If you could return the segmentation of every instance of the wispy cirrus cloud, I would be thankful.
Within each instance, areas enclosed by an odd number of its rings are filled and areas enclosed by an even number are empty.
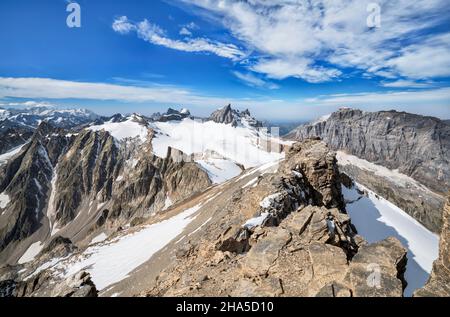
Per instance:
[[[237,71],[233,71],[232,74],[247,85],[252,87],[256,87],[268,89],[272,89],[271,90],[280,88],[280,86],[272,82],[264,80],[258,77],[251,73],[244,73]]]
[[[380,92],[370,92],[347,94],[338,94],[326,95],[305,99],[305,103],[319,106],[328,105],[356,107],[385,106],[391,106],[394,108],[402,107],[407,110],[409,106],[415,105],[424,107],[424,110],[427,110],[428,105],[434,105],[438,104],[446,107],[450,107],[450,87],[446,87],[434,89],[423,90]],[[450,116],[448,109],[447,110],[447,115]]]
[[[153,44],[162,46],[176,50],[187,52],[196,52],[211,53],[221,57],[227,58],[231,60],[236,61],[243,59],[246,55],[246,53],[234,44],[229,44],[211,40],[206,38],[191,38],[183,40],[171,39],[165,35],[165,31],[158,26],[146,20],[136,23],[129,20],[126,16],[123,16],[118,18],[114,21],[112,26],[113,30],[121,34],[127,34],[134,32],[142,39]]]
[[[434,83],[430,82],[420,82],[408,80],[400,80],[402,79],[390,82],[383,82],[382,81],[381,86],[391,88],[429,88],[434,86]]]
[[[329,0],[307,1],[277,0],[270,1],[262,0],[243,1],[237,0],[180,0],[193,6],[193,11],[212,16],[231,32],[245,46],[258,52],[261,57],[249,66],[250,70],[278,79],[297,77],[313,83],[333,80],[343,75],[343,69],[351,67],[360,70],[364,73],[387,78],[425,79],[450,76],[450,47],[448,22],[450,11],[446,0],[379,0],[375,2],[381,7],[381,28],[369,28],[366,23],[369,13],[367,9],[372,0]]]

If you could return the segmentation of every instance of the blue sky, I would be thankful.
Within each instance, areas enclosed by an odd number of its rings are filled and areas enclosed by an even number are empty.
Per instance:
[[[410,1],[402,0],[379,1],[381,27],[368,27],[368,4],[375,1],[354,0],[340,1],[315,1],[313,6],[306,1],[276,0],[272,1],[182,0],[125,1],[119,0],[78,0],[81,10],[81,28],[69,28],[66,24],[68,0],[1,0],[0,5],[0,104],[5,107],[31,101],[67,106],[85,107],[102,114],[133,111],[149,114],[169,107],[189,107],[194,114],[205,115],[229,102],[239,108],[248,108],[262,119],[291,120],[310,119],[330,112],[344,105],[368,110],[395,109],[450,118],[450,10],[445,0]]]

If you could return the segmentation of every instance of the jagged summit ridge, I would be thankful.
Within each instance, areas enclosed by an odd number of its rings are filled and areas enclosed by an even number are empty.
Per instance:
[[[208,120],[211,120],[217,123],[231,124],[233,126],[237,126],[240,124],[247,124],[253,127],[262,127],[262,123],[251,116],[250,111],[247,109],[241,112],[241,111],[233,109],[230,104],[213,112],[210,116]]]

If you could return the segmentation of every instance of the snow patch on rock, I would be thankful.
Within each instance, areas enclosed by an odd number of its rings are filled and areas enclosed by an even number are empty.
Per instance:
[[[18,263],[19,264],[24,264],[33,261],[35,258],[43,248],[44,246],[44,244],[40,242],[35,242],[37,243],[32,244],[22,256],[19,260]]]

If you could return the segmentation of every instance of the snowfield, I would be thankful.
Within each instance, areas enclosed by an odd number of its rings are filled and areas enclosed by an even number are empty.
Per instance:
[[[257,166],[283,158],[283,153],[269,152],[264,149],[270,148],[270,140],[276,141],[263,133],[259,133],[255,128],[244,126],[233,127],[231,124],[220,124],[212,121],[202,122],[198,120],[185,119],[180,122],[173,121],[167,122],[154,122],[155,129],[158,133],[153,140],[153,149],[156,156],[165,157],[169,146],[180,150],[189,155],[197,153],[204,153],[208,151],[213,151],[224,157],[243,165],[246,169]]]
[[[280,196],[280,193],[276,193],[276,194],[271,195],[263,199],[264,200],[260,202],[260,206],[263,208],[269,208],[272,203],[274,202],[274,200]]]
[[[39,253],[43,248],[44,246],[44,244],[40,242],[36,242],[30,246],[20,259],[19,258],[18,264],[24,264],[32,261]]]
[[[257,129],[249,125],[245,120],[236,127],[229,124],[222,124],[211,121],[196,120],[188,118],[179,121],[157,122],[150,122],[148,126],[140,123],[137,116],[129,116],[125,122],[107,122],[101,125],[93,126],[87,128],[93,131],[108,131],[116,140],[121,141],[132,138],[137,138],[144,143],[148,136],[148,128],[152,128],[156,132],[152,142],[154,155],[165,159],[169,147],[177,149],[188,155],[202,156],[202,154],[207,156],[195,160],[208,174],[213,184],[220,184],[239,175],[242,171],[238,164],[242,165],[246,169],[259,166],[276,161],[284,158],[284,153],[278,153],[279,144],[287,144],[291,143],[271,137],[266,131]],[[208,157],[205,153],[215,153],[218,157]],[[270,151],[273,143],[274,151]]]
[[[126,140],[124,139],[139,138],[143,143],[147,139],[148,129],[147,127],[140,123],[135,121],[135,116],[130,116],[126,121],[122,122],[107,122],[101,125],[93,126],[87,128],[93,131],[101,131],[103,130],[109,132],[116,140],[121,141]]]
[[[9,195],[8,195],[4,193],[0,193],[0,208],[2,208],[2,209],[6,207],[10,203],[10,199]]]
[[[220,184],[241,174],[242,171],[240,167],[233,162],[229,160],[225,159],[206,159],[204,160],[197,160],[196,163],[207,172],[209,177],[213,184]]]
[[[102,233],[93,238],[90,244],[91,245],[99,243],[104,241],[109,237],[104,233]]]
[[[341,151],[337,151],[336,157],[340,165],[345,166],[349,165],[353,165],[359,168],[373,173],[378,176],[386,178],[394,182],[398,185],[402,187],[407,188],[412,186],[430,191],[430,190],[412,178],[395,170],[392,170],[380,165],[372,163],[366,160],[357,157],[352,155],[347,154]]]
[[[25,145],[29,143],[28,142],[24,144],[15,148],[8,152],[1,155],[0,156],[0,166],[1,166],[7,163],[7,161],[13,157],[20,152]]]
[[[66,278],[79,272],[85,270],[91,274],[92,279],[99,290],[103,290],[109,286],[118,282],[126,278],[128,274],[151,258],[154,254],[162,249],[170,242],[180,235],[186,227],[196,218],[194,215],[200,208],[201,204],[184,211],[171,218],[145,227],[141,230],[124,236],[119,237],[107,242],[97,244],[88,248],[80,255],[56,262],[52,269],[58,272],[61,272],[62,278]],[[52,264],[45,264],[42,266],[47,267]]]
[[[347,189],[344,185],[342,189],[344,197],[347,202],[347,210],[360,235],[364,237],[369,243],[377,242],[391,236],[396,237],[408,251],[408,260],[407,269],[405,275],[408,285],[405,291],[405,296],[411,296],[415,290],[423,286],[426,282],[432,269],[433,263],[438,258],[439,248],[439,237],[428,230],[417,221],[402,210],[385,199],[377,195],[360,184],[355,183],[355,187],[351,189]],[[358,190],[367,192],[367,196],[358,193]]]

